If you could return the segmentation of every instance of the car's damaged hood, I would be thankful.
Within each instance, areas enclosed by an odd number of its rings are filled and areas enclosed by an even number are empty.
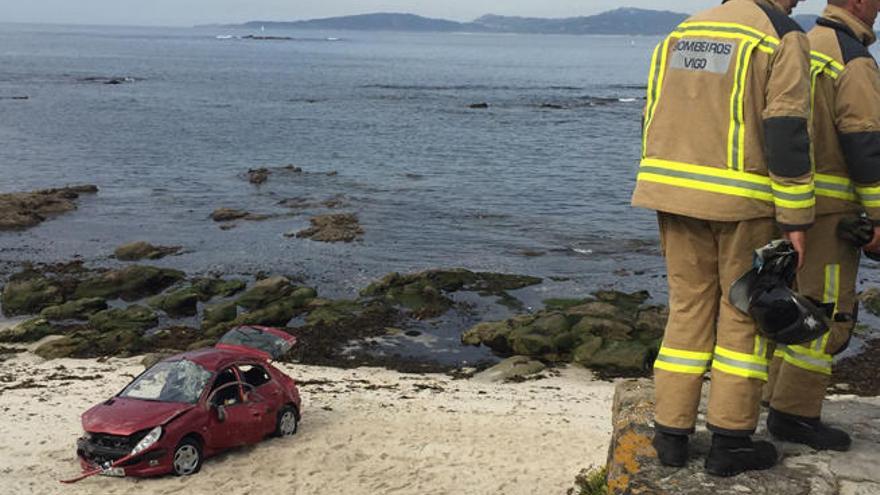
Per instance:
[[[102,433],[125,436],[166,423],[196,406],[192,404],[138,400],[136,399],[114,398],[90,408],[82,416],[82,422],[84,430],[91,433]]]

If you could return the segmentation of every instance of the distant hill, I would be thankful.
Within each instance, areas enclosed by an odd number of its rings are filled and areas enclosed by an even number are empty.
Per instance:
[[[591,16],[551,19],[485,15],[471,22],[460,22],[428,18],[412,14],[390,13],[377,13],[289,22],[267,21],[253,21],[238,25],[228,25],[224,27],[232,27],[290,29],[321,29],[389,31],[442,32],[484,32],[552,34],[605,34],[648,35],[665,34],[689,16],[680,13],[632,8],[621,8]]]
[[[591,16],[557,19],[528,18],[487,15],[477,19],[472,23],[484,26],[489,30],[503,32],[523,32],[549,34],[637,34],[651,35],[666,34],[687,18],[687,14],[672,12],[630,8],[621,8]]]

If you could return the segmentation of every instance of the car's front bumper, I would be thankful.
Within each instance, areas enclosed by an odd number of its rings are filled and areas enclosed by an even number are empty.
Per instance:
[[[157,445],[120,464],[116,469],[107,469],[116,461],[128,455],[130,451],[126,450],[98,445],[85,438],[80,438],[77,442],[77,454],[84,471],[102,468],[106,470],[105,474],[112,476],[126,476],[145,477],[165,474],[171,471],[171,460],[167,449]]]

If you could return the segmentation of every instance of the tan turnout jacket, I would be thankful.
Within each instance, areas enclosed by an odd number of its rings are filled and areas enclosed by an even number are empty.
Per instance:
[[[784,230],[805,230],[814,220],[815,197],[808,128],[810,108],[810,70],[808,38],[773,0],[731,0],[688,19],[656,47],[653,55],[643,125],[643,151],[632,205],[706,220],[729,221],[774,217]]]
[[[866,48],[877,39],[872,29],[846,10],[829,5],[808,36],[812,50],[811,57],[814,92],[814,109],[812,125],[814,161],[816,176],[817,214],[839,213],[864,209],[873,220],[880,221],[880,69]]]

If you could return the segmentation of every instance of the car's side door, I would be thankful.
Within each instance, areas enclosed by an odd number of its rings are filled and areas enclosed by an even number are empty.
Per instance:
[[[213,449],[220,450],[253,443],[260,426],[258,422],[260,418],[254,415],[252,406],[245,401],[242,392],[242,384],[235,367],[229,367],[218,373],[208,397],[208,404],[211,410],[210,418],[206,435],[206,441]]]
[[[243,384],[245,395],[245,402],[249,405],[258,425],[259,437],[257,441],[272,433],[276,429],[277,414],[281,398],[281,390],[279,385],[261,364],[252,362],[238,364],[237,368]]]

